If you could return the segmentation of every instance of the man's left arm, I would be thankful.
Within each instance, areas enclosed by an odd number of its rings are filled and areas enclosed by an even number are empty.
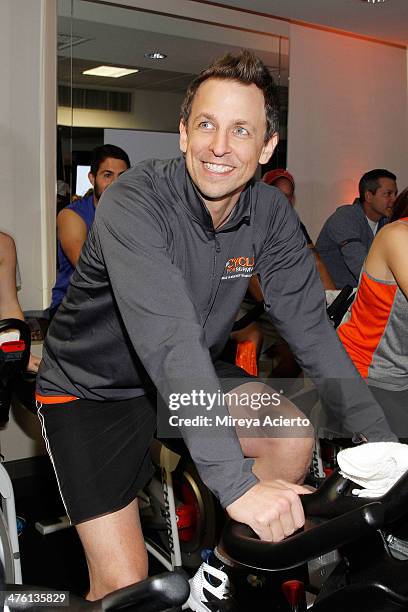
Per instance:
[[[394,440],[395,436],[390,430],[382,410],[373,397],[343,348],[327,316],[324,292],[310,251],[306,246],[299,224],[298,218],[289,205],[280,204],[270,225],[267,238],[257,263],[255,271],[259,274],[261,286],[265,299],[266,309],[277,329],[289,344],[300,366],[317,384],[320,394],[340,420],[344,428],[351,433],[362,432],[371,440]]]

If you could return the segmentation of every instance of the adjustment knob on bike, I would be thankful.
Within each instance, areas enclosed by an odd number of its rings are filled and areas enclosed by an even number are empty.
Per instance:
[[[307,609],[305,593],[304,583],[300,581],[296,580],[290,580],[283,583],[281,587],[284,595],[289,605],[290,612],[306,612]]]

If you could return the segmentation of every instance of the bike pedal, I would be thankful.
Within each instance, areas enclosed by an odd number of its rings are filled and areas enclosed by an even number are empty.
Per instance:
[[[35,523],[35,527],[42,535],[46,535],[71,527],[71,524],[67,516],[61,516],[53,519],[38,521]]]

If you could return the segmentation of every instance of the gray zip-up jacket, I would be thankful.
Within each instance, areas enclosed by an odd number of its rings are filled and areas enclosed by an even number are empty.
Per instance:
[[[164,399],[171,393],[187,389],[199,379],[208,392],[216,393],[221,388],[211,362],[219,356],[226,342],[253,272],[259,273],[267,310],[280,333],[285,337],[307,374],[319,380],[322,393],[330,397],[332,408],[350,432],[360,431],[374,439],[394,439],[379,408],[344,351],[326,315],[324,294],[310,250],[306,246],[297,215],[280,191],[263,183],[250,183],[243,192],[228,222],[215,231],[209,214],[187,172],[183,158],[167,161],[146,161],[128,170],[103,195],[97,208],[95,220],[83,249],[66,296],[50,327],[44,347],[44,357],[38,378],[38,392],[44,395],[68,395],[95,400],[124,399],[143,394],[146,372]],[[226,507],[257,482],[251,471],[252,462],[243,458],[238,439],[232,429],[220,439],[192,427],[183,430],[183,436],[202,478]],[[353,381],[352,387],[341,384],[343,380]],[[326,381],[335,379],[335,389]]]

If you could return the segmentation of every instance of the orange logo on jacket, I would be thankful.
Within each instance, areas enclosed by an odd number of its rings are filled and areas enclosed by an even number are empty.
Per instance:
[[[226,264],[226,268],[227,272],[235,272],[238,270],[245,271],[249,268],[253,269],[254,265],[254,257],[245,257],[241,256],[236,258],[230,258]]]

